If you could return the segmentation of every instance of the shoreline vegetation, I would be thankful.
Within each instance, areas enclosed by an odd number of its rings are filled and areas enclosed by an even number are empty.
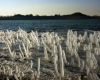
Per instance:
[[[32,14],[26,15],[17,14],[13,16],[0,16],[0,20],[46,20],[50,19],[59,20],[63,19],[61,20],[65,20],[69,19],[67,20],[80,19],[100,19],[100,16],[90,16],[85,14],[79,13],[81,12],[77,12],[69,15],[61,15],[57,14],[52,16],[38,16],[40,15],[33,16]]]
[[[32,31],[29,33],[21,29],[17,30],[19,31],[15,31],[7,30],[5,33],[4,31],[0,31],[0,80],[100,80],[100,36],[100,31],[94,31],[88,32],[90,31],[84,31],[80,33],[79,31],[68,30],[65,34],[66,35],[61,35],[55,32],[43,32],[41,33],[36,31]]]

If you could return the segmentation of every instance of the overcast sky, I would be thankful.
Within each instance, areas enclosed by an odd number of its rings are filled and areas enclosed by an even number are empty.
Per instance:
[[[60,15],[70,14],[76,12],[81,12],[85,14],[92,15],[100,15],[100,0],[0,0],[0,15],[6,16],[7,15],[21,14],[26,15],[26,14],[41,15],[47,15],[62,14]]]

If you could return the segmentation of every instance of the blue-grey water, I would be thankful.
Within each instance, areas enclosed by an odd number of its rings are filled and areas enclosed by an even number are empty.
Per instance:
[[[100,20],[93,19],[91,20],[0,20],[0,30],[8,30],[6,29],[11,30],[19,30],[17,29],[21,28],[27,31],[35,30],[40,31],[65,31],[69,29],[85,30],[89,29],[87,30],[100,30]]]

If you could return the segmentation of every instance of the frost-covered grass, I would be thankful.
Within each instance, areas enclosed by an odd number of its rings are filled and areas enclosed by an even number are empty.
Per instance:
[[[62,79],[69,80],[99,80],[100,76],[100,58],[99,60],[100,54],[100,32],[98,31],[91,31],[93,32],[86,31],[81,33],[76,31],[68,30],[64,36],[59,34],[56,32],[40,32],[42,33],[32,31],[29,33],[21,29],[17,30],[19,31],[9,31],[7,30],[6,32],[2,31],[0,31],[0,79],[15,80],[64,80]]]

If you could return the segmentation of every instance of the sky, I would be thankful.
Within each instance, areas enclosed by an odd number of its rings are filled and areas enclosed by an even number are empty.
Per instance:
[[[64,15],[71,14],[75,12],[81,12],[88,15],[99,15],[100,17],[100,10],[99,6],[100,4],[100,0],[0,0],[0,16],[8,16],[17,14],[21,14],[26,15],[26,14],[41,15],[53,15],[57,14]]]

